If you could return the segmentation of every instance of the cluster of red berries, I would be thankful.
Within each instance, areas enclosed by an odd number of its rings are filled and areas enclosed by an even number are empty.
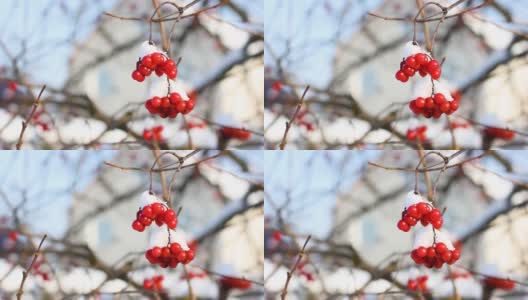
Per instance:
[[[229,276],[222,276],[219,281],[221,282],[219,283],[225,287],[232,289],[246,290],[250,288],[251,288],[252,282],[241,278],[240,278]]]
[[[515,132],[511,130],[497,127],[485,127],[483,131],[484,134],[490,137],[501,139],[506,141],[510,141],[514,139],[515,137]]]
[[[397,227],[402,231],[407,232],[415,225],[420,221],[423,226],[430,224],[436,229],[440,229],[443,224],[443,218],[441,212],[437,208],[433,208],[428,204],[424,202],[419,202],[419,203],[411,205],[402,212],[402,217],[397,224]]]
[[[155,276],[149,279],[144,279],[143,284],[143,288],[147,290],[155,291],[159,291],[163,290],[163,285],[162,283],[164,279],[164,276],[162,275],[157,275],[159,276]]]
[[[176,63],[171,59],[161,53],[157,52],[145,56],[140,59],[139,60],[136,65],[136,70],[132,74],[133,79],[139,82],[143,82],[147,76],[150,76],[154,71],[159,78],[165,73],[170,79],[175,79],[177,76],[177,72]]]
[[[220,132],[221,136],[225,139],[236,139],[242,141],[246,141],[250,139],[251,137],[251,132],[247,130],[239,128],[233,127],[221,127]]]
[[[411,129],[409,128],[406,133],[407,139],[411,141],[416,141],[425,142],[427,139],[426,135],[427,127],[428,126],[420,126],[413,129]]]
[[[32,269],[34,274],[41,277],[43,281],[49,281],[50,279],[50,277],[48,273],[44,271],[41,270],[42,264],[43,266],[44,260],[42,259],[40,259],[34,262]]]
[[[497,277],[490,276],[492,277],[486,277],[483,279],[483,283],[487,286],[492,288],[506,290],[511,290],[515,288],[515,282],[511,280]]]
[[[436,119],[440,118],[443,113],[449,115],[455,112],[459,107],[459,100],[454,100],[450,101],[446,99],[445,95],[441,93],[437,93],[428,98],[419,97],[409,103],[409,107],[413,113],[418,115],[422,115],[427,118],[433,117]]]
[[[136,220],[133,221],[132,226],[133,229],[139,232],[143,232],[146,227],[150,226],[153,221],[159,226],[165,224],[171,229],[175,229],[178,222],[176,214],[173,209],[168,208],[164,205],[160,203],[154,203],[144,207],[137,212],[136,216]]]
[[[44,113],[43,111],[38,111],[40,112],[35,112],[32,117],[32,121],[34,125],[40,127],[43,131],[47,131],[50,130],[50,126],[47,122],[43,121],[41,117],[45,114]]]
[[[149,141],[154,141],[152,140],[161,141],[163,140],[162,135],[161,135],[164,128],[164,127],[160,125],[161,126],[156,126],[150,129],[144,129],[143,134],[143,136],[144,140]]]
[[[282,232],[278,230],[274,230],[272,234],[272,239],[277,242],[280,242],[282,240],[283,236]]]
[[[299,275],[304,277],[307,281],[313,281],[314,279],[314,278],[313,274],[305,269],[306,263],[306,261],[300,262],[297,268]]]
[[[195,278],[205,278],[207,277],[207,273],[205,272],[197,272],[189,271],[185,276],[185,274],[180,277],[180,279],[187,279],[191,280]]]
[[[184,114],[188,114],[193,110],[195,106],[195,102],[192,100],[183,100],[180,94],[174,92],[165,97],[160,97],[162,98],[156,96],[146,101],[145,104],[146,109],[153,115],[158,115],[163,118],[176,118],[179,113]]]
[[[301,127],[303,127],[308,131],[310,132],[315,130],[315,126],[314,125],[311,121],[307,120],[308,112],[309,111],[306,110],[299,112],[296,118],[296,124],[297,124]]]
[[[154,265],[158,264],[163,268],[176,268],[179,263],[186,264],[190,262],[194,259],[195,253],[192,249],[184,250],[179,243],[174,242],[169,245],[165,247],[158,247],[156,246],[146,251],[145,256],[150,263]]]
[[[8,239],[14,242],[16,242],[18,238],[18,234],[17,231],[13,230],[11,230],[8,234]]]
[[[403,60],[400,64],[400,70],[397,71],[395,75],[396,79],[402,82],[407,82],[410,77],[414,76],[417,71],[424,78],[428,73],[433,79],[438,80],[441,75],[441,67],[438,61],[433,59],[430,59],[429,56],[423,53],[417,53],[417,54],[409,56]]]
[[[451,265],[455,263],[459,259],[460,255],[460,251],[456,249],[450,251],[444,243],[441,242],[427,248],[422,246],[421,246],[411,252],[411,257],[415,263],[419,265],[422,264],[428,268],[433,268],[433,267],[438,269],[442,267],[444,263]]]
[[[188,121],[187,124],[187,128],[190,129],[202,129],[207,127],[207,124],[204,122],[200,122]],[[184,129],[183,126],[182,129]]]
[[[424,276],[419,276],[414,279],[409,279],[407,283],[407,287],[409,290],[416,291],[426,291],[427,289],[427,284],[428,276],[426,275],[422,275]]]

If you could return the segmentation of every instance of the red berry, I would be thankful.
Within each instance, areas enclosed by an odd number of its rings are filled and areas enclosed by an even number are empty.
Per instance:
[[[416,218],[409,216],[411,215],[406,215],[404,219],[405,223],[406,223],[410,226],[412,226],[416,225],[416,224],[418,220]]]
[[[429,61],[429,57],[426,54],[422,53],[417,53],[414,57],[417,64],[421,65],[425,65]]]
[[[161,98],[157,97],[153,97],[151,100],[152,106],[155,108],[157,108],[161,107],[162,103],[162,102]]]
[[[178,103],[180,101],[182,101],[181,95],[178,93],[171,93],[169,97],[169,99],[172,105],[174,105]]]
[[[161,257],[167,258],[171,256],[171,252],[169,248],[167,247],[163,247],[161,250]]]
[[[408,208],[407,209],[407,214],[412,217],[417,219],[421,216],[416,205],[412,205]]]
[[[407,288],[410,290],[416,290],[418,285],[416,281],[414,280],[409,280],[407,284]]]
[[[416,251],[417,256],[422,258],[426,256],[427,256],[427,249],[425,247],[421,246],[417,248]]]
[[[425,107],[425,103],[426,103],[425,99],[421,97],[418,97],[416,100],[416,106],[419,108],[423,108]]]
[[[142,215],[152,219],[153,218],[156,216],[154,214],[151,207],[150,206],[146,206],[144,207],[143,207],[142,211]]]
[[[139,232],[143,232],[145,228],[145,227],[140,221],[136,220],[132,223],[132,228],[135,230]]]
[[[143,65],[140,65],[138,69],[139,72],[146,77],[146,76],[150,76],[152,72],[152,70],[147,67]]]
[[[163,204],[159,203],[155,203],[153,204],[152,205],[153,214],[157,216],[165,211],[165,208]]]
[[[441,243],[437,243],[435,247],[435,251],[439,254],[442,254],[448,251],[449,251],[447,247],[444,243],[440,242]]]
[[[418,69],[419,65],[416,60],[414,56],[410,56],[406,58],[405,63],[408,66],[414,69]]]
[[[409,66],[405,66],[402,70],[405,75],[409,77],[413,76],[415,73],[417,71]]]
[[[170,101],[168,97],[163,97],[161,100],[161,107],[165,108],[169,108],[171,105]]]
[[[189,261],[193,260],[195,255],[194,251],[190,250],[186,251],[186,260]]]
[[[171,59],[168,59],[162,66],[166,74],[173,70],[176,70],[176,66],[175,62]]]
[[[151,219],[147,217],[142,215],[138,220],[139,220],[143,225],[148,226],[152,223],[152,219]]]
[[[450,111],[450,102],[445,101],[447,102],[442,103],[440,107],[440,110],[445,113],[446,113]]]
[[[446,103],[446,99],[444,95],[440,93],[436,93],[433,97],[434,98],[434,102],[439,105],[442,105],[445,101]]]
[[[143,74],[142,74],[137,70],[132,73],[132,78],[137,81],[139,82],[143,82],[145,78]]]
[[[152,256],[156,258],[160,257],[162,255],[162,251],[161,248],[160,248],[156,246],[157,247],[152,248],[151,251]]]
[[[152,69],[154,68],[154,64],[150,55],[147,55],[142,58],[141,63],[142,65],[150,69]]]
[[[176,109],[181,113],[183,113],[186,109],[187,105],[187,101],[179,101],[176,105]]]
[[[453,254],[449,251],[446,252],[441,255],[443,256],[441,256],[443,261],[447,263],[451,261],[452,255]]]
[[[436,219],[438,220],[431,221],[432,226],[436,229],[440,229],[441,228],[443,224],[443,220],[441,219]]]
[[[170,246],[170,250],[173,255],[175,255],[179,254],[182,250],[181,246],[177,243],[172,243]]]
[[[151,56],[151,57],[153,64],[157,66],[165,61],[165,57],[160,53],[153,53]]]
[[[187,253],[182,251],[178,253],[177,256],[178,261],[182,262],[186,261],[187,255],[185,254]]]
[[[436,208],[432,210],[428,215],[429,220],[432,221],[440,219],[442,216],[442,215],[439,209]]]
[[[14,81],[9,81],[8,84],[8,90],[10,90],[12,92],[16,92],[17,88],[17,83]]]
[[[432,109],[434,106],[434,100],[430,97],[429,97],[425,99],[425,108]]]
[[[428,249],[427,247],[427,257],[428,257],[432,258],[436,256],[436,252],[434,248],[433,247],[429,247]]]
[[[427,65],[427,71],[430,75],[431,74],[437,70],[438,70],[440,69],[440,65],[437,60],[431,60]]]
[[[397,225],[397,226],[401,231],[408,232],[410,229],[409,223],[408,225],[404,220],[400,220]]]
[[[155,70],[155,72],[158,77],[161,77],[164,73],[163,69],[161,67],[157,67]]]
[[[441,69],[435,69],[434,71],[430,73],[431,77],[436,80],[438,80],[441,76]]]
[[[456,260],[455,261],[459,259],[460,255],[460,251],[456,249],[452,251],[451,250],[452,259]]]
[[[16,241],[18,238],[18,234],[15,230],[11,230],[8,235],[8,238],[12,241]]]
[[[177,221],[176,219],[172,219],[168,221],[166,221],[167,226],[172,229],[175,229],[177,226]]]
[[[177,77],[177,73],[176,69],[173,69],[166,73],[169,78],[171,79],[175,79]]]
[[[408,81],[408,77],[404,72],[400,70],[401,71],[398,71],[395,75],[396,79],[402,82],[406,82]]]
[[[421,202],[417,204],[417,206],[418,212],[422,215],[429,213],[431,211],[431,207],[426,203],[425,202]]]

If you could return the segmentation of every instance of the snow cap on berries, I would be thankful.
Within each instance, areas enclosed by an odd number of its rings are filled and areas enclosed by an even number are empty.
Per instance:
[[[404,205],[406,209],[412,205],[422,202],[426,202],[423,198],[419,193],[415,193],[414,189],[413,191],[411,191],[407,194]]]
[[[143,57],[152,53],[158,52],[162,53],[164,52],[153,44],[149,44],[151,43],[148,41],[146,41],[142,43],[139,48],[139,53],[140,57]]]
[[[190,99],[187,93],[184,85],[179,81],[170,80],[169,82],[166,80],[156,80],[156,82],[149,88],[148,92],[148,96],[151,98],[156,96],[160,97],[160,95],[166,95],[168,90],[168,85],[170,81],[170,89],[171,93],[176,93],[180,94],[181,98],[184,100],[188,100]]]
[[[416,249],[420,247],[429,247],[433,245],[435,241],[435,237],[431,225],[427,226],[419,229],[416,234],[413,246],[413,249]],[[439,230],[435,230],[436,236],[436,243],[444,243],[449,250],[454,250],[455,248],[452,243],[447,234]]]
[[[431,95],[432,89],[432,83],[430,79],[425,77],[423,78],[419,77],[417,80],[417,84],[414,86],[412,94],[414,98],[420,97],[424,97],[424,95]],[[439,93],[443,94],[447,101],[451,101],[455,100],[452,98],[451,93],[450,85],[443,80],[434,80],[435,93]]]
[[[144,192],[143,192],[140,197],[140,206],[143,207],[157,202],[162,203],[164,203],[159,199],[153,194],[151,194],[148,190]]]
[[[422,48],[418,45],[413,43],[413,41],[410,41],[406,43],[403,48],[403,56],[406,57],[417,54],[418,53],[423,53],[429,55],[431,55],[426,50]]]
[[[169,232],[165,226],[160,227],[154,226],[149,241],[149,245],[151,248],[157,246],[159,247],[167,245],[169,234]],[[187,236],[186,232],[179,228],[175,230],[170,230],[171,243],[177,242],[176,243],[180,244],[181,248],[186,251],[190,249],[187,243]]]

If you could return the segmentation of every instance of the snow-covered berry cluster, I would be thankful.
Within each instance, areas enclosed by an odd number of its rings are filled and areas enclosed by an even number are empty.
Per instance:
[[[435,229],[440,229],[443,224],[443,220],[441,212],[423,199],[419,194],[414,192],[410,192],[408,196],[408,203],[402,212],[402,217],[398,222],[397,226],[401,231],[407,232],[414,226],[419,222],[424,226],[431,224]]]
[[[154,72],[159,77],[166,75],[167,86],[167,94],[154,96],[145,102],[145,106],[149,113],[154,115],[158,115],[163,118],[176,118],[178,114],[188,114],[194,109],[195,105],[194,100],[190,99],[186,93],[177,90],[175,80],[178,74],[177,65],[174,61],[159,49],[149,42],[145,42],[141,47],[144,54],[136,63],[136,68],[132,74],[132,78],[138,82],[142,82]]]
[[[441,77],[441,66],[439,62],[431,57],[425,53],[419,53],[405,57],[400,64],[400,68],[395,75],[396,79],[402,82],[407,82],[410,77],[414,76],[417,72],[423,77],[430,75],[432,79],[437,80]]]
[[[449,101],[444,94],[440,93],[435,93],[428,97],[424,98],[422,97],[418,97],[410,102],[409,105],[410,110],[417,115],[422,115],[427,118],[431,118],[432,117],[436,119],[440,118],[442,114],[450,115],[456,111],[459,107],[459,102],[456,100]]]
[[[450,250],[443,242],[439,242],[431,246],[427,247],[421,246],[415,249],[411,253],[411,257],[416,264],[420,265],[422,264],[428,268],[441,268],[444,263],[451,264],[455,263],[460,257],[460,253],[457,249]]]
[[[415,225],[419,222],[424,226],[416,232],[413,248],[410,254],[413,261],[419,265],[423,265],[428,268],[440,268],[445,264],[454,264],[460,257],[460,250],[454,247],[449,237],[445,233],[440,230],[443,224],[443,219],[442,214],[439,209],[435,208],[429,203],[423,199],[421,195],[414,191],[410,191],[407,196],[405,202],[405,207],[402,213],[402,217],[397,226],[401,231],[408,232]]]
[[[156,52],[151,54],[146,55],[139,59],[136,65],[136,70],[133,71],[132,76],[133,79],[139,82],[143,82],[147,76],[150,76],[154,71],[158,77],[162,77],[165,73],[169,79],[175,79],[177,76],[177,67],[175,62],[170,58],[166,56],[160,52]]]
[[[157,202],[152,204],[145,206],[137,212],[136,217],[132,224],[132,228],[138,232],[142,232],[146,227],[150,226],[153,221],[159,226],[165,224],[171,229],[175,229],[178,222],[176,214],[174,210],[165,206],[164,204]]]
[[[163,118],[176,118],[179,113],[185,115],[189,113],[193,110],[195,105],[194,101],[188,100],[183,100],[179,93],[170,93],[168,96],[159,98],[161,97],[156,96],[146,101],[145,104],[146,109],[153,115],[158,115]]]
[[[137,231],[142,232],[154,222],[160,227],[166,225],[167,229],[157,229],[151,237],[152,241],[150,244],[152,247],[145,252],[145,257],[151,264],[160,266],[163,268],[176,268],[180,263],[187,264],[193,260],[195,256],[195,248],[191,249],[183,239],[182,241],[181,233],[179,238],[176,229],[178,222],[177,215],[174,210],[168,207],[155,196],[148,191],[142,194],[140,202],[142,207],[136,214],[136,220],[133,221],[132,228]]]
[[[146,251],[145,256],[150,263],[154,265],[158,265],[164,268],[176,268],[180,263],[187,264],[193,260],[195,255],[194,251],[190,249],[184,250],[179,243],[174,242],[164,247],[160,247],[156,246]]]
[[[440,118],[443,113],[449,115],[458,110],[460,97],[453,97],[450,92],[440,87],[440,78],[442,74],[441,64],[426,51],[413,42],[409,42],[405,49],[408,54],[400,63],[400,69],[396,72],[395,76],[398,81],[406,82],[418,72],[422,77],[430,75],[431,79],[426,80],[431,83],[431,93],[427,95],[420,93],[418,97],[409,102],[409,107],[412,112],[417,115],[422,115],[427,118]]]

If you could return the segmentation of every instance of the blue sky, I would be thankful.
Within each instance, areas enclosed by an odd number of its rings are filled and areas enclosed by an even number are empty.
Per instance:
[[[332,41],[336,34],[339,38],[348,37],[358,28],[357,23],[359,19],[366,11],[375,8],[381,0],[360,0],[356,1],[342,0],[300,0],[295,1],[273,0],[266,0],[265,9],[265,37],[267,45],[271,47],[275,55],[282,56],[287,50],[287,41],[291,40],[291,47],[295,60],[288,63],[288,70],[293,71],[300,81],[313,83],[318,86],[324,86],[332,74],[332,63],[336,48],[336,43]],[[270,65],[274,61],[269,53],[265,53],[265,59],[266,65]],[[341,11],[345,11],[345,7],[349,7],[342,21],[337,17]],[[340,32],[338,34],[336,28],[340,28]]]
[[[59,86],[66,79],[68,68],[68,60],[72,52],[74,42],[80,41],[94,28],[94,24],[101,12],[112,7],[115,2],[114,0],[105,0],[91,1],[89,6],[82,8],[82,13],[78,19],[75,13],[80,9],[80,5],[87,1],[25,0],[1,0],[0,5],[0,25],[2,29],[0,33],[0,39],[9,49],[11,55],[18,55],[25,50],[27,60],[20,62],[23,70],[31,70],[30,78],[34,81],[46,83],[52,86]],[[4,52],[0,50],[0,65],[8,63]],[[27,38],[27,43],[22,42]]]
[[[71,202],[73,192],[81,190],[94,179],[95,171],[101,164],[103,160],[111,159],[116,152],[111,151],[0,151],[0,164],[3,168],[0,172],[0,192],[6,196],[11,204],[16,205],[26,197],[27,201],[22,212],[23,221],[28,223],[37,232],[44,232],[56,236],[60,235],[65,229],[67,225],[67,211]],[[0,199],[0,215],[11,215],[4,201]]]
[[[289,206],[293,212],[287,216],[287,221],[295,225],[300,232],[313,234],[320,237],[326,234],[332,224],[332,212],[338,192],[348,189],[355,180],[367,161],[374,160],[381,152],[373,150],[371,151],[266,151],[264,156],[265,178],[266,200],[270,199],[274,204],[279,206],[286,201],[288,191],[290,192],[293,200]],[[265,205],[266,216],[274,211],[268,201]]]

